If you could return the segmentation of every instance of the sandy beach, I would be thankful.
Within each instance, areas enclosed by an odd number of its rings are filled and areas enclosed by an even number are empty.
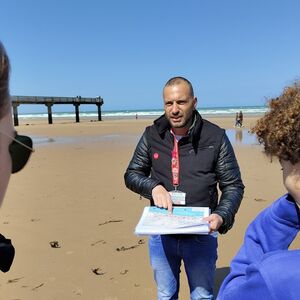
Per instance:
[[[23,171],[12,176],[4,202],[0,211],[1,219],[1,233],[12,240],[16,250],[15,260],[9,273],[2,273],[0,280],[0,300],[62,300],[83,299],[87,300],[148,299],[156,299],[156,290],[148,257],[147,238],[135,236],[133,232],[144,206],[148,205],[148,201],[128,190],[124,185],[123,175],[139,138],[146,126],[151,124],[153,119],[143,119],[104,120],[98,123],[87,120],[77,123],[72,120],[60,120],[49,126],[46,120],[38,121],[32,120],[23,122],[16,128],[20,134],[27,134],[33,137],[36,142],[34,152],[29,163]],[[262,148],[253,141],[253,137],[248,136],[248,128],[255,123],[256,117],[245,117],[245,126],[241,129],[233,128],[234,116],[221,118],[206,118],[228,130],[241,170],[244,183],[246,187],[244,198],[232,230],[225,235],[219,235],[219,257],[217,263],[216,293],[220,283],[228,271],[230,261],[241,245],[246,227],[258,213],[285,192],[282,182],[281,168],[276,160],[272,162],[262,152]],[[182,268],[180,299],[190,299],[183,265]],[[292,248],[300,248],[300,239],[293,243]]]

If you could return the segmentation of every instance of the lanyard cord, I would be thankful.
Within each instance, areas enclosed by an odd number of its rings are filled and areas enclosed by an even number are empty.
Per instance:
[[[172,178],[172,182],[175,190],[177,190],[177,188],[179,184],[179,172],[180,170],[179,157],[178,142],[173,132],[171,131],[174,137],[174,145],[173,149],[171,153],[171,162]]]

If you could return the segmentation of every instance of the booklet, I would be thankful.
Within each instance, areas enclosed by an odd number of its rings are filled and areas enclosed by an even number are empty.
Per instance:
[[[210,212],[209,207],[173,207],[172,213],[169,213],[168,210],[154,206],[148,206],[144,208],[143,213],[135,229],[135,234],[138,235],[166,234],[208,234],[210,229],[208,222],[204,221],[203,218],[209,216]]]

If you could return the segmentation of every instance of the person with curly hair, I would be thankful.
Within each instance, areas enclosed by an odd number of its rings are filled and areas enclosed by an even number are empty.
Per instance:
[[[266,155],[278,158],[282,167],[283,182],[287,192],[259,214],[247,229],[244,239],[244,243],[231,263],[231,271],[222,284],[217,300],[224,300],[275,299],[294,300],[299,299],[300,291],[299,285],[300,277],[300,250],[288,250],[289,246],[295,238],[300,228],[299,210],[300,204],[300,85],[298,81],[295,84],[284,89],[283,93],[278,98],[272,99],[269,103],[269,111],[259,120],[251,131],[257,135],[259,143],[263,145]]]

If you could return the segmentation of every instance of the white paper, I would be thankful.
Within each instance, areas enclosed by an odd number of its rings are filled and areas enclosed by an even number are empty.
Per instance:
[[[171,215],[166,209],[159,208],[154,206],[145,207],[142,215],[135,229],[135,234],[140,235],[165,234],[208,234],[210,230],[208,222],[204,221],[203,222],[203,218],[209,216],[211,210],[207,207],[173,207],[173,211]]]

